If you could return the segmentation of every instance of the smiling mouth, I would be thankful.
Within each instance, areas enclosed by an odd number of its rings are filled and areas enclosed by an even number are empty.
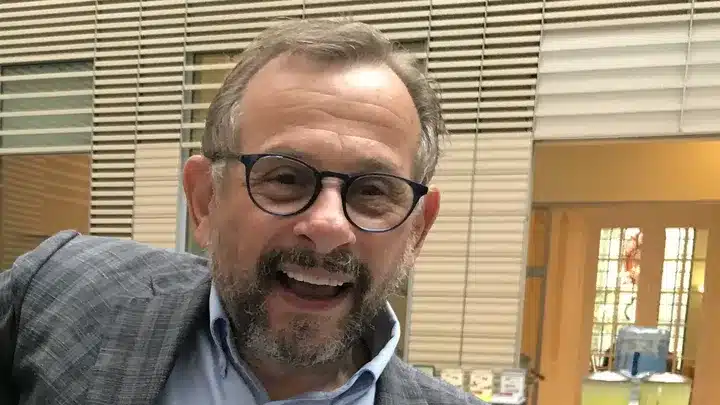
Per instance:
[[[354,284],[341,278],[320,277],[292,271],[281,270],[276,272],[276,279],[280,285],[288,290],[300,298],[311,300],[325,300],[337,298],[346,293],[351,289]]]

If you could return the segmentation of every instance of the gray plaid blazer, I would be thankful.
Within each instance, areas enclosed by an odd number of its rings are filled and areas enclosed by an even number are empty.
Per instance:
[[[207,320],[210,279],[205,260],[196,256],[148,247],[131,241],[82,236],[75,232],[67,231],[52,236],[33,251],[19,258],[11,270],[0,273],[0,405],[31,404],[147,405],[154,404],[170,372],[179,349],[199,323]],[[438,380],[426,376],[395,357],[378,381],[376,404],[384,405],[483,404],[468,395]]]

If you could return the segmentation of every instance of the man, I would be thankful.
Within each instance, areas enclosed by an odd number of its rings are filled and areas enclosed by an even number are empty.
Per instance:
[[[209,260],[118,240],[80,236],[70,231],[57,234],[20,259],[0,277],[0,404],[261,404],[285,399],[287,404],[457,404],[480,403],[462,392],[416,371],[393,356],[401,329],[386,299],[399,286],[415,259],[439,211],[439,191],[427,187],[437,163],[439,140],[445,133],[438,97],[407,53],[396,51],[385,37],[367,25],[344,21],[287,21],[262,34],[242,55],[209,109],[202,155],[191,157],[184,168],[183,181],[197,242],[208,250]]]

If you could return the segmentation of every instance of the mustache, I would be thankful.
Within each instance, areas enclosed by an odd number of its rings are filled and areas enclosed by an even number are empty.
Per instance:
[[[363,263],[354,255],[350,252],[345,250],[337,250],[328,254],[320,255],[310,249],[296,248],[282,250],[278,249],[266,253],[258,262],[262,264],[259,269],[262,276],[272,276],[274,272],[282,269],[284,265],[292,264],[300,267],[309,268],[319,267],[331,273],[341,274],[356,278],[367,271],[367,266]]]

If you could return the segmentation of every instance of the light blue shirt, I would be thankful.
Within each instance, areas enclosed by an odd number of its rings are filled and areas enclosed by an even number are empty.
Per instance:
[[[311,392],[286,400],[271,402],[265,389],[237,353],[234,347],[228,320],[214,285],[212,285],[209,299],[209,323],[188,340],[181,349],[167,382],[159,397],[158,405],[262,405],[266,404],[281,405],[373,405],[377,380],[393,356],[400,338],[400,325],[391,307],[387,303],[387,310],[380,313],[375,320],[371,335],[365,337],[365,341],[374,358],[359,370],[341,387],[331,392]]]

